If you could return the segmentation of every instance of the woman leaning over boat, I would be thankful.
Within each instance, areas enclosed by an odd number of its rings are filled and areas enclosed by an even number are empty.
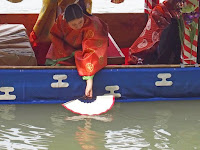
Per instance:
[[[45,61],[45,57],[51,43],[49,36],[49,34],[50,30],[54,23],[58,15],[62,13],[68,4],[79,3],[83,9],[85,13],[90,14],[91,14],[92,4],[92,0],[43,0],[43,5],[38,17],[38,18],[33,28],[33,30],[30,34],[30,41],[33,49],[35,53],[37,59],[38,65],[44,65]]]
[[[88,16],[84,14],[80,6],[76,4],[73,4],[68,6],[63,14],[59,15],[50,32],[50,36],[52,43],[46,57],[46,65],[76,65],[79,75],[83,77],[83,80],[86,80],[86,84],[85,95],[88,97],[92,97],[92,93],[93,79],[94,74],[107,65],[107,58],[108,36],[108,30],[107,25],[96,16]]]

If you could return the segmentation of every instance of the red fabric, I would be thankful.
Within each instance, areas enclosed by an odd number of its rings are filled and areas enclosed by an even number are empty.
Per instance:
[[[46,55],[49,49],[51,43],[49,42],[42,42],[40,43],[36,42],[37,38],[37,37],[34,31],[32,31],[29,36],[29,39],[31,44],[37,60],[37,64],[40,65],[44,65],[46,60]]]
[[[167,2],[163,2],[163,4],[160,4],[154,7],[154,8],[149,16],[148,22],[147,22],[146,26],[143,31],[138,38],[132,45],[130,48],[130,53],[129,60],[128,60],[130,64],[137,64],[137,59],[140,58],[145,59],[145,56],[155,51],[159,41],[160,41],[160,37],[163,30],[170,24],[172,16],[167,7],[165,7],[169,5]]]
[[[37,37],[34,31],[33,30],[30,34],[29,38],[32,45],[33,45],[33,44],[37,38]]]
[[[128,65],[129,64],[128,61],[129,52],[129,48],[121,48],[121,50],[125,57],[125,64],[123,65]]]
[[[121,56],[119,51],[118,51],[116,46],[115,46],[113,42],[115,41],[111,42],[113,41],[109,38],[109,45],[107,51],[107,56],[110,57],[117,57]]]
[[[145,0],[145,8],[144,9],[145,13],[150,14],[153,8],[158,4],[159,4],[159,0]]]
[[[79,75],[82,76],[89,76],[93,75],[98,71],[107,65],[107,54],[108,40],[108,36],[107,25],[96,17],[94,16],[84,16],[85,23],[84,24],[82,28],[78,30],[74,30],[69,27],[65,20],[63,16],[63,14],[61,14],[58,18],[56,22],[53,26],[50,33],[51,33],[51,37],[52,45],[47,54],[46,58],[51,59],[57,59],[69,56],[75,51],[75,61]],[[65,61],[57,63],[62,64],[68,65],[69,64]]]
[[[40,66],[41,66],[45,65],[46,57],[46,55],[48,51],[51,44],[50,42],[45,42],[47,43],[43,42],[41,43],[35,43],[34,46],[32,46],[34,52],[37,60],[37,64]]]

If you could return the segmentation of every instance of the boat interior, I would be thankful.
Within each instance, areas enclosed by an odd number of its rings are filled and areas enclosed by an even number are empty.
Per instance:
[[[182,66],[181,64],[165,64],[143,65],[128,65],[127,63],[128,49],[141,33],[146,25],[148,17],[147,14],[143,13],[108,13],[98,14],[96,13],[92,15],[96,15],[97,16],[107,23],[109,28],[109,32],[116,43],[125,56],[123,57],[109,57],[108,60],[108,64],[107,68],[148,68],[175,67],[186,67],[195,66],[193,65],[186,65]],[[38,14],[0,14],[0,24],[22,24],[25,26],[27,35],[29,35],[33,28],[38,16]],[[19,68],[22,66],[0,66],[2,68]],[[49,68],[46,66],[32,66],[30,67],[37,68]],[[74,66],[66,66],[62,68],[74,68]],[[61,68],[60,66],[58,67],[55,66],[54,68]],[[26,66],[27,68],[30,66]]]

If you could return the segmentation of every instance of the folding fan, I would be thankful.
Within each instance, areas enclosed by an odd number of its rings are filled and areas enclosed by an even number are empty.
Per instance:
[[[95,100],[87,100],[87,101],[76,99],[77,100],[72,100],[68,102],[62,104],[65,108],[75,113],[82,115],[99,115],[103,113],[105,113],[112,108],[113,104],[114,106],[115,99],[113,95],[106,95],[104,96],[97,96]],[[87,102],[90,101],[92,102]]]

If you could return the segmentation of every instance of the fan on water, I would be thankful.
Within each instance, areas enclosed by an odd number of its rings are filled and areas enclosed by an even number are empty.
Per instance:
[[[75,99],[77,100],[72,100],[68,102],[62,104],[65,108],[75,113],[83,115],[99,115],[106,112],[111,109],[114,104],[115,100],[114,96],[112,95],[106,95],[104,96],[97,96],[95,100],[87,100],[87,102],[83,100]],[[88,102],[88,101],[92,101],[93,102]]]

